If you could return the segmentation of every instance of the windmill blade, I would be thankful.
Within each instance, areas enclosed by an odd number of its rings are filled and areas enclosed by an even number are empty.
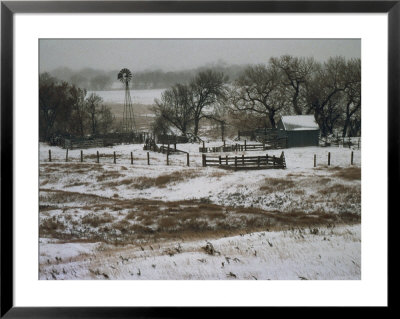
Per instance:
[[[118,80],[119,80],[124,83],[129,83],[132,78],[132,74],[130,70],[126,68],[122,68],[118,74]]]

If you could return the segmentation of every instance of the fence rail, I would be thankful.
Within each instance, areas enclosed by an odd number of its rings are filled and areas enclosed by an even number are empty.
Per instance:
[[[260,169],[282,169],[286,168],[286,163],[285,159],[284,152],[282,152],[280,157],[270,156],[267,154],[264,156],[237,156],[231,157],[227,156],[211,157],[204,154],[202,156],[202,167],[215,166],[220,168],[229,169],[239,170]]]
[[[204,146],[199,148],[199,153],[210,153],[223,152],[246,151],[259,151],[275,149],[279,149],[286,148],[287,144],[287,138],[278,138],[280,139],[268,140],[263,143],[255,144],[247,144],[246,139],[244,144],[240,144],[224,145],[216,147],[206,147]]]
[[[181,150],[177,149],[176,147],[176,143],[173,144],[173,147],[172,147],[168,144],[166,147],[165,145],[159,146],[152,141],[150,141],[144,145],[143,150],[147,150],[165,154],[173,155],[174,154],[187,154],[188,152]]]
[[[151,134],[147,132],[134,132],[130,133],[111,133],[102,135],[98,135],[90,137],[65,137],[59,136],[51,139],[50,145],[56,146],[60,146],[65,149],[82,149],[98,147],[103,147],[112,146],[116,144],[129,143],[143,143],[147,137]]]
[[[165,144],[188,143],[189,140],[188,137],[184,136],[166,135],[158,135],[157,138],[157,142],[160,144]]]
[[[348,138],[340,137],[335,137],[333,138],[320,138],[319,141],[319,145],[323,147],[327,147],[332,146],[341,147],[339,146],[346,147],[356,149],[360,149],[361,147],[361,137],[346,137]]]

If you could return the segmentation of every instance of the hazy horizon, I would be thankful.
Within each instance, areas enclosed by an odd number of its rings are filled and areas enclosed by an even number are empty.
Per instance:
[[[68,68],[74,71],[90,68],[96,70],[111,71],[126,67],[138,72],[150,70],[175,71],[188,70],[208,65],[239,65],[263,63],[267,63],[270,57],[276,57],[287,54],[300,57],[313,57],[318,61],[323,61],[332,56],[342,56],[346,58],[361,58],[361,39],[355,39],[117,39],[39,39],[39,62],[40,72],[50,72],[60,68]]]

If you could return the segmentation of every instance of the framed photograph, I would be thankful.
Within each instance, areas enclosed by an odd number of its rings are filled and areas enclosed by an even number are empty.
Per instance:
[[[389,307],[388,238],[389,213],[397,206],[394,201],[399,180],[399,52],[400,4],[396,1],[105,1],[37,2],[1,1],[1,316],[11,317],[187,317],[191,311],[230,311],[224,307],[251,307],[370,306]]]

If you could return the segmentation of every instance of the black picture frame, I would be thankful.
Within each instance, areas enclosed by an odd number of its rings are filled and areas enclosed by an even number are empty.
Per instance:
[[[388,160],[388,212],[389,226],[391,217],[398,209],[396,200],[398,196],[399,178],[399,160],[400,128],[399,122],[400,81],[400,1],[364,1],[359,1],[1,1],[1,8],[1,282],[1,317],[10,318],[128,318],[136,317],[167,318],[202,316],[208,313],[227,317],[233,313],[238,314],[238,309],[219,308],[211,310],[207,308],[187,308],[171,307],[167,308],[95,307],[80,308],[76,307],[51,308],[43,307],[26,308],[14,306],[13,299],[13,155],[13,17],[15,13],[120,13],[125,12],[156,13],[221,13],[225,12],[250,13],[266,12],[271,13],[388,13]],[[277,313],[276,309],[252,308],[251,311],[265,311]],[[388,246],[390,251],[391,236],[392,232],[388,232]],[[306,314],[307,309],[301,308],[295,311]],[[248,309],[242,313],[249,315]],[[391,303],[389,297],[387,310]]]

